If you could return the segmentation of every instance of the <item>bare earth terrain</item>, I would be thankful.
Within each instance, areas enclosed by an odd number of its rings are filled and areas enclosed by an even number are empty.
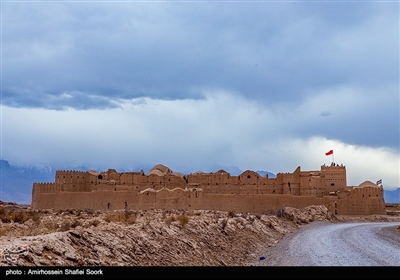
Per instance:
[[[395,207],[389,208],[386,215],[357,216],[336,216],[329,212],[325,206],[310,206],[303,209],[297,209],[289,207],[271,213],[253,214],[202,210],[186,211],[165,211],[161,210],[143,211],[107,211],[79,210],[57,211],[53,210],[33,211],[27,206],[23,206],[12,203],[0,203],[0,266],[252,266],[260,260],[269,248],[288,235],[315,221],[323,221],[332,223],[361,222],[373,221],[386,222],[400,222],[400,209]]]

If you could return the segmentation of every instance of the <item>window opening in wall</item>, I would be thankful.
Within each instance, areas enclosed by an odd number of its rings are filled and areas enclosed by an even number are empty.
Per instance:
[[[331,186],[334,186],[336,184],[332,183],[331,182]]]
[[[249,175],[247,175],[247,178],[250,179],[252,177]]]
[[[98,179],[100,180],[104,179],[102,177],[102,175],[98,175]]]

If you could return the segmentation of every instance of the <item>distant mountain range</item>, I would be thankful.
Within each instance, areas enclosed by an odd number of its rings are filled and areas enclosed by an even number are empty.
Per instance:
[[[391,190],[393,191],[388,190],[384,190],[384,199],[386,203],[400,203],[400,188],[395,189],[397,190]]]
[[[68,168],[58,168],[47,166],[42,166],[26,165],[22,166],[10,164],[7,160],[0,160],[0,200],[7,202],[15,202],[19,204],[31,204],[32,185],[36,182],[54,182],[56,170],[80,170],[85,171],[90,169],[82,166],[80,167]],[[225,166],[214,164],[210,170],[204,172],[214,172],[222,169],[234,176],[240,175],[243,171],[235,166]],[[392,191],[384,190],[384,198],[386,203],[400,203],[400,188]],[[267,171],[254,171],[263,176],[267,173],[269,178],[273,178],[277,175]],[[119,170],[119,172],[126,172],[130,170]],[[147,173],[150,169],[148,168],[144,171]]]
[[[11,165],[8,161],[4,160],[0,160],[0,200],[10,202],[15,202],[21,204],[31,204],[31,199],[32,187],[34,182],[54,182],[55,176],[55,171],[51,167],[45,166],[35,166],[29,165],[21,166]]]

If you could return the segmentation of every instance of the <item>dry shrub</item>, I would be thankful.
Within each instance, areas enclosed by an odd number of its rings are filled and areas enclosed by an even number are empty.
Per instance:
[[[187,215],[183,214],[182,215],[178,215],[176,218],[176,219],[183,228],[189,221],[189,217]]]
[[[33,218],[34,214],[34,211],[27,211],[29,212],[21,211],[10,211],[8,214],[9,219],[14,221],[16,223],[23,223],[32,218]]]
[[[3,223],[10,223],[11,221],[10,217],[9,216],[9,211],[3,207],[0,207],[0,219],[2,222]]]
[[[5,215],[6,217],[7,211],[4,207],[0,206],[0,218],[4,217]]]
[[[90,224],[92,226],[96,227],[102,222],[98,219],[95,219],[91,221]]]
[[[50,231],[55,231],[57,229],[57,225],[54,221],[48,220],[44,222],[44,224],[45,228],[46,228]]]
[[[3,226],[1,227],[0,228],[0,236],[4,236],[8,234],[8,233],[11,229],[11,227],[9,226]]]
[[[39,212],[34,212],[32,218],[33,222],[37,225],[39,225],[41,221],[40,218],[41,220],[41,216]]]
[[[125,211],[123,212],[117,212],[107,213],[104,219],[107,222],[118,222],[128,224],[134,224],[136,221],[136,213],[131,211]]]
[[[227,214],[229,218],[232,218],[236,216],[235,212],[232,210],[230,212],[229,210]]]
[[[175,222],[175,217],[174,216],[170,216],[165,219],[165,223],[169,228],[171,224],[174,220]]]
[[[71,228],[75,228],[82,225],[81,221],[78,219],[74,219],[74,220],[71,224]]]
[[[90,215],[92,215],[96,212],[92,209],[88,208],[84,210],[86,211],[85,212]]]
[[[122,213],[118,212],[114,212],[110,213],[107,213],[104,218],[105,221],[109,223],[112,222],[121,222],[122,220]]]

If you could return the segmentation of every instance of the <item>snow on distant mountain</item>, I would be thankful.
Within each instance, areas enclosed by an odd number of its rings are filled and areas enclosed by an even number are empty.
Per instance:
[[[53,182],[55,177],[55,171],[51,166],[31,165],[26,165],[20,166],[11,164],[5,160],[0,160],[0,200],[22,204],[31,204],[31,199],[32,187],[34,182]]]

